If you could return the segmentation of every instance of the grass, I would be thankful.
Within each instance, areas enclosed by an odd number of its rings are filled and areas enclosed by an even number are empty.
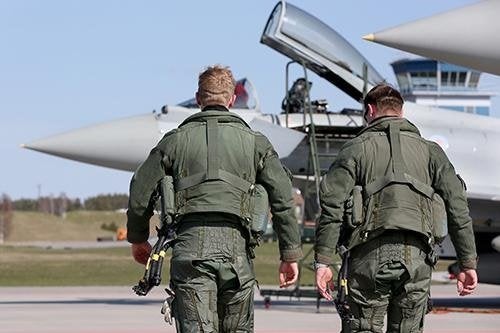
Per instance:
[[[10,234],[6,240],[14,242],[48,240],[55,241],[62,241],[83,240],[87,241],[94,240],[98,237],[107,236],[114,236],[113,232],[101,229],[101,225],[113,223],[119,226],[124,226],[126,222],[126,217],[124,213],[108,212],[77,211],[67,213],[66,218],[58,217],[53,215],[33,212],[14,212],[13,219],[13,226]]]
[[[0,250],[0,265],[2,269],[0,276],[0,286],[76,286],[99,285],[127,285],[138,281],[144,269],[139,265],[134,263],[131,257],[129,248],[89,249],[66,249],[60,250],[29,247],[20,247],[2,246]]]
[[[135,285],[144,273],[144,268],[132,260],[129,247],[119,248],[93,249],[56,249],[32,247],[8,246],[12,242],[49,241],[94,241],[99,237],[112,237],[115,233],[101,229],[101,225],[113,223],[120,227],[125,226],[126,216],[122,213],[112,212],[80,211],[70,212],[63,218],[41,213],[15,211],[13,217],[13,222],[11,232],[6,241],[5,245],[0,246],[0,286],[80,286],[103,285]],[[279,257],[277,243],[264,243],[256,250],[257,256],[254,262],[257,278],[260,284],[273,285],[278,284],[278,273]],[[305,268],[302,281],[310,286],[313,282],[312,273]],[[169,280],[168,264],[164,264],[164,283]],[[153,229],[157,221],[151,223]],[[306,251],[311,245],[305,245]]]
[[[0,286],[93,286],[102,285],[131,286],[136,284],[144,273],[144,267],[134,262],[131,256],[129,247],[90,249],[57,249],[17,246],[8,246],[9,242],[20,242],[49,240],[53,241],[82,240],[95,241],[97,237],[108,236],[113,236],[114,233],[100,229],[103,223],[108,224],[112,222],[119,226],[125,226],[125,215],[121,213],[109,212],[92,212],[83,211],[68,213],[65,219],[39,213],[15,212],[12,231],[7,240],[6,245],[0,245]],[[261,285],[277,285],[279,258],[277,243],[265,243],[256,249],[256,256],[254,263],[257,279]],[[313,272],[305,267],[301,272],[301,285],[313,286],[314,282]],[[163,284],[167,283],[169,274],[167,256],[163,274]],[[440,261],[436,270],[445,270],[450,262]],[[309,268],[313,256],[309,256],[304,261]],[[304,244],[304,253],[308,252],[312,245]]]
[[[106,285],[135,285],[144,273],[144,268],[132,260],[129,247],[121,248],[89,249],[65,249],[61,250],[31,247],[0,246],[0,253],[0,286],[83,286]],[[257,256],[254,261],[257,279],[261,285],[274,285],[278,283],[278,270],[279,260],[277,243],[266,243],[257,249]],[[313,277],[310,271],[305,269],[302,280],[305,284],[312,285]],[[168,280],[169,272],[167,263],[163,270],[164,284]]]

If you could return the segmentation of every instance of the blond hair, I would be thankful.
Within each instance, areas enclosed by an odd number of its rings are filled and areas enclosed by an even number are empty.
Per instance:
[[[200,73],[198,80],[198,98],[201,106],[216,105],[222,105],[226,106],[234,95],[235,87],[235,81],[232,72],[228,67],[217,65],[207,67],[204,71]]]

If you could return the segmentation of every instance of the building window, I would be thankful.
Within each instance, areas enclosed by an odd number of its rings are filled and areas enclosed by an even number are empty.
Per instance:
[[[475,113],[480,115],[484,115],[488,116],[489,114],[489,107],[479,106],[478,105],[475,109]]]
[[[409,79],[408,81],[407,73],[400,73],[396,76],[398,83],[398,84],[402,93],[411,93],[411,89]]]
[[[474,106],[465,106],[465,112],[468,113],[474,113],[475,110],[473,109],[475,109]]]
[[[457,73],[455,72],[450,72],[449,79],[449,84],[447,85],[451,86],[455,86],[456,85]]]
[[[448,86],[449,84],[448,79],[449,81],[449,72],[442,72],[441,75],[441,85]]]
[[[436,72],[413,72],[411,73],[410,73],[412,81],[412,86],[414,90],[436,90],[437,88],[437,83]]]
[[[464,112],[464,107],[462,106],[438,106],[441,108],[450,109],[456,111]]]
[[[458,84],[456,85],[461,86],[465,87],[466,76],[466,72],[459,72],[458,79]]]
[[[472,71],[470,76],[469,83],[469,87],[473,88],[477,88],[478,87],[478,83],[480,76],[481,73],[480,72],[476,72]]]

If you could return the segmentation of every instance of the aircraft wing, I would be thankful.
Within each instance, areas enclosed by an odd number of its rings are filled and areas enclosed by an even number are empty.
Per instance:
[[[498,169],[500,162],[500,155],[498,154],[500,138],[500,119],[488,117],[419,105],[407,101],[404,106],[404,115],[419,128],[423,137],[439,144],[447,154],[454,166],[456,171],[466,181],[468,197],[475,199],[500,201],[500,173]]]
[[[364,39],[405,51],[423,56],[448,62],[495,74],[500,76],[500,44],[498,40],[498,33],[500,29],[500,21],[498,17],[500,10],[500,1],[496,0],[480,1],[480,2],[440,14],[401,25],[372,34],[366,35]]]
[[[252,129],[260,132],[268,138],[272,144],[279,157],[282,158],[289,156],[292,152],[300,143],[306,134],[301,132],[276,125],[264,120],[254,118],[249,124]]]
[[[470,185],[467,190],[467,194],[468,198],[486,200],[498,201],[498,205],[500,205],[500,187],[496,186],[476,185]]]

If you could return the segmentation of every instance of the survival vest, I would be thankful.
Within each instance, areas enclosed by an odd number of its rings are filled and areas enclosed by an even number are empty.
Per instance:
[[[257,168],[255,160],[255,135],[241,118],[229,112],[204,111],[188,118],[183,122],[176,133],[178,146],[176,160],[174,166],[175,173],[174,180],[176,215],[204,212],[223,212],[233,214],[249,222],[253,229],[260,230],[266,226],[269,209],[269,205],[267,193],[261,185],[255,184]]]
[[[344,217],[344,221],[353,229],[349,242],[350,248],[360,244],[388,229],[398,229],[414,231],[421,234],[429,241],[429,246],[442,241],[447,232],[446,227],[446,215],[443,202],[431,186],[419,180],[410,174],[402,157],[400,129],[398,123],[389,123],[388,136],[390,147],[390,162],[385,174],[362,187],[356,186],[345,205],[348,216]],[[422,167],[427,168],[426,159],[422,159]]]

